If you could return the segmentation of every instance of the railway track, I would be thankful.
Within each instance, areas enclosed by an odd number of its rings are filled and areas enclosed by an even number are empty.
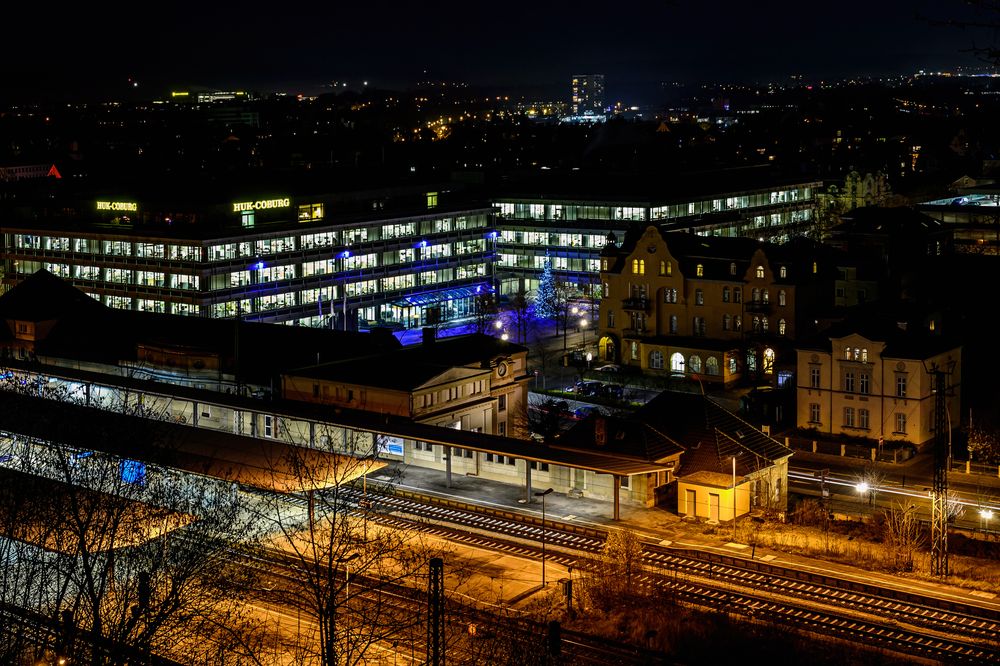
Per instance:
[[[715,608],[721,595],[728,601],[731,611],[767,621],[849,639],[910,654],[957,663],[994,663],[999,657],[1000,611],[912,592],[813,573],[745,558],[674,548],[648,542],[644,544],[644,563],[656,579],[645,582],[672,591],[686,602]],[[540,556],[541,522],[532,516],[410,493],[391,495],[368,496],[378,510],[369,518],[404,529],[417,528],[451,540],[528,557]],[[547,519],[544,532],[548,560],[574,566],[581,554],[594,554],[602,549],[607,531]]]

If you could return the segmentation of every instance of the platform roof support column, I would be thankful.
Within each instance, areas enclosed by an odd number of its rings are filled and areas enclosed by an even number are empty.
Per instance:
[[[617,521],[620,520],[620,487],[621,477],[617,475],[612,475],[613,483],[614,511],[613,520]]]
[[[528,504],[532,501],[532,491],[531,468],[531,461],[525,458],[525,484],[526,490],[525,499]]]
[[[446,445],[443,447],[444,451],[444,457],[446,465],[446,488],[452,488],[452,447]]]

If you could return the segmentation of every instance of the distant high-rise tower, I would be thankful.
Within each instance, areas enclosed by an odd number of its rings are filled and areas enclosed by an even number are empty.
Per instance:
[[[600,113],[604,112],[604,74],[584,74],[582,75],[574,75],[572,79],[572,114],[580,114],[588,110]]]

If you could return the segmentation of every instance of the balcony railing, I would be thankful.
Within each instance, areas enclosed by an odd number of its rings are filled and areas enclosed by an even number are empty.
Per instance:
[[[627,298],[622,300],[622,308],[625,310],[635,310],[648,311],[650,306],[650,302],[648,298],[642,297],[634,297],[632,298]]]
[[[772,306],[770,302],[758,301],[746,301],[744,304],[745,311],[755,313],[768,313],[772,311]]]
[[[630,338],[635,338],[645,336],[651,334],[651,329],[644,327],[640,328],[629,328],[623,329],[622,333],[623,337]]]

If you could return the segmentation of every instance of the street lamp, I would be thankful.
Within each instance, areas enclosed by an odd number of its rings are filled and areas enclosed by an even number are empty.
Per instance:
[[[359,557],[359,553],[356,552],[344,557],[340,557],[336,559],[336,564],[344,564],[345,568],[345,600],[349,598],[349,578],[350,574],[349,567],[349,563],[353,560]]]
[[[862,481],[856,484],[856,489],[859,495],[862,499],[865,495],[865,494],[869,492],[870,488],[869,484],[865,481]]]
[[[585,348],[586,344],[586,332],[588,324],[588,320],[585,318],[581,318],[579,324],[582,331],[582,344]]]
[[[542,498],[542,536],[541,540],[542,546],[542,587],[544,588],[546,583],[545,578],[545,516],[545,497],[553,492],[553,488],[548,488],[547,490],[539,492],[535,492],[534,496]]]
[[[737,507],[736,477],[736,456],[732,455],[732,471],[733,493],[733,506],[734,510],[733,519],[733,541],[736,542],[736,529]]]
[[[993,511],[989,509],[980,509],[980,515],[985,523],[984,531],[989,532],[989,522],[993,516]]]

